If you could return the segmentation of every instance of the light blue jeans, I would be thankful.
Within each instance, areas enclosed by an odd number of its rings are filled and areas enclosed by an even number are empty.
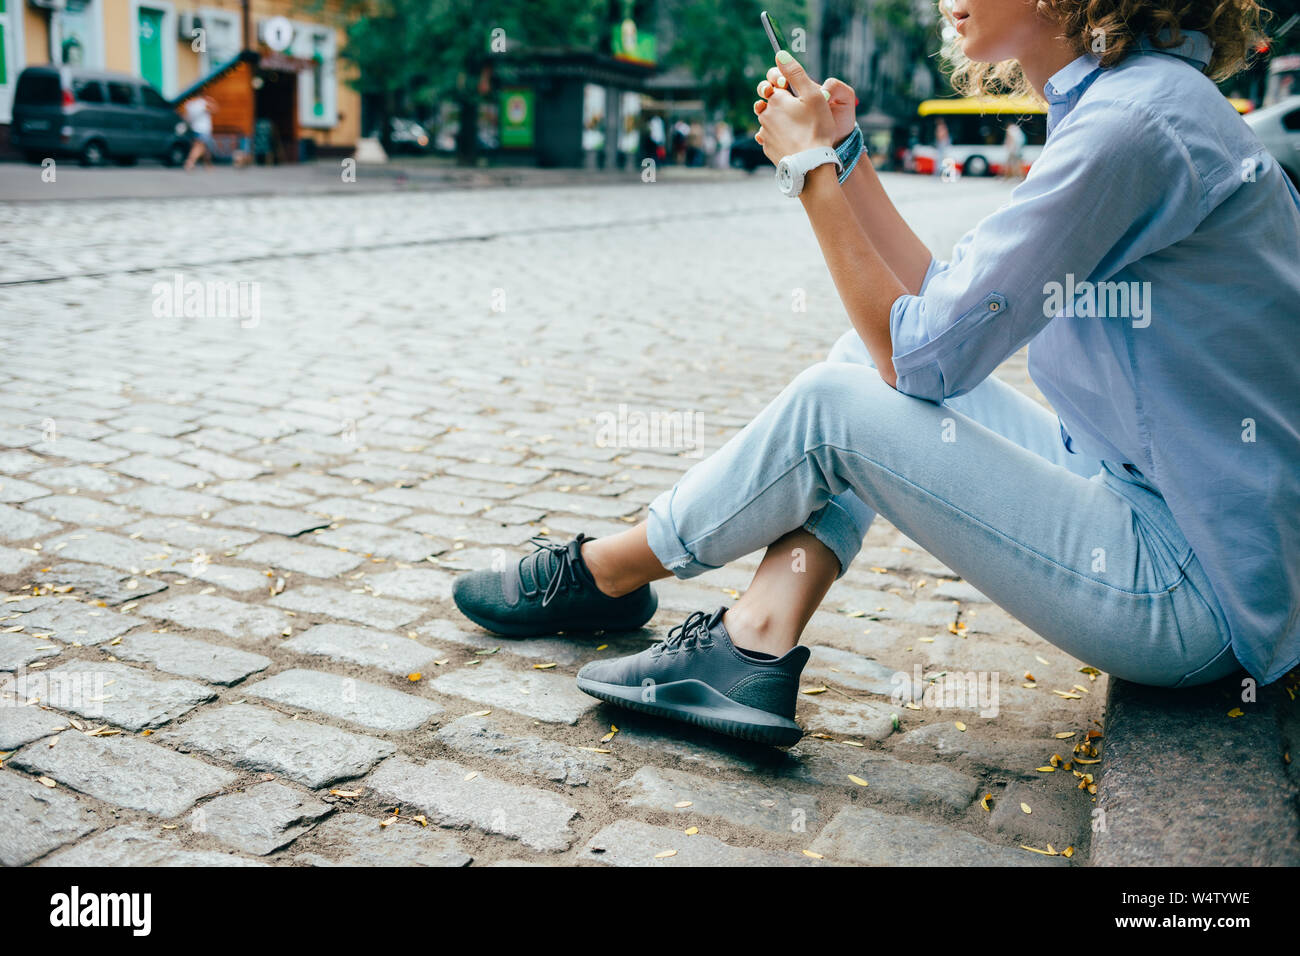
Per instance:
[[[650,505],[647,542],[662,564],[679,578],[689,578],[765,547],[796,528],[806,528],[836,555],[841,577],[856,556],[876,511],[995,602],[1058,648],[1112,675],[1151,686],[1191,686],[1224,677],[1240,669],[1230,647],[1223,613],[1198,562],[1162,498],[1135,470],[1066,451],[1054,414],[993,376],[968,393],[939,405],[900,394],[880,379],[858,334],[852,329],[835,344],[827,360],[803,371],[758,416],[713,455],[697,464]]]

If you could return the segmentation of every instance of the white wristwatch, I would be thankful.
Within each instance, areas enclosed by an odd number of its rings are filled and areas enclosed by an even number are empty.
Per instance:
[[[838,173],[843,171],[843,166],[837,153],[833,148],[824,146],[799,152],[782,158],[776,166],[776,180],[779,188],[784,195],[793,198],[800,195],[808,172],[826,163],[834,163]]]

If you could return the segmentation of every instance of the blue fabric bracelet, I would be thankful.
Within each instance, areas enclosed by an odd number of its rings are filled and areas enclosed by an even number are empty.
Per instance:
[[[839,183],[843,184],[852,172],[861,157],[864,145],[863,135],[860,126],[855,124],[854,129],[836,150],[842,166],[842,171],[839,176]]]

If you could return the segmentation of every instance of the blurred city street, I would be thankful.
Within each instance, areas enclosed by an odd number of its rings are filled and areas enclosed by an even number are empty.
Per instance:
[[[760,555],[690,581],[665,580],[652,628],[633,634],[512,640],[486,634],[458,614],[449,597],[455,574],[528,554],[530,537],[621,530],[700,456],[723,443],[849,327],[799,203],[780,198],[767,171],[615,182],[427,190],[361,183],[314,194],[91,199],[0,206],[0,309],[7,330],[0,395],[0,673],[0,809],[45,805],[40,819],[11,819],[0,836],[0,863],[153,864],[539,863],[1070,864],[1086,863],[1095,815],[1087,779],[1057,766],[1099,729],[1107,682],[1028,631],[883,520],[811,623],[798,719],[809,734],[788,753],[744,744],[604,706],[576,690],[573,674],[587,659],[634,652],[694,611],[734,602]],[[884,176],[894,201],[939,257],[1011,190],[1003,181]],[[951,676],[993,683],[995,698],[951,707],[921,692]],[[1019,354],[998,373],[1033,395]]]

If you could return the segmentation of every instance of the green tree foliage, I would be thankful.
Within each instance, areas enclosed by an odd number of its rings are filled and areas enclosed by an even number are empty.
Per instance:
[[[352,85],[363,94],[374,94],[380,106],[376,119],[382,134],[386,135],[390,116],[406,114],[426,115],[446,100],[457,103],[461,120],[456,151],[463,162],[473,161],[477,146],[478,108],[490,90],[491,71],[533,48],[597,49],[603,41],[608,10],[605,0],[343,0],[347,39],[342,56],[356,67]]]
[[[804,23],[806,4],[800,0],[660,0],[668,5],[673,37],[665,66],[685,68],[701,82],[706,108],[722,110],[728,123],[741,128],[755,125],[752,109],[756,85],[773,63],[773,53],[760,24],[760,13],[766,9],[780,22],[790,40],[792,29]]]

